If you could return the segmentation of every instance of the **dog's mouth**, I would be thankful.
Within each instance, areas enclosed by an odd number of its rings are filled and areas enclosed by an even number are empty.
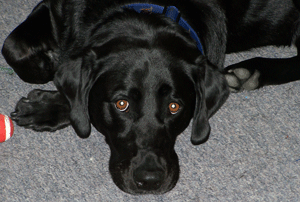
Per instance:
[[[177,156],[175,152],[176,157],[172,156],[172,161],[167,161],[161,157],[159,158],[150,151],[141,161],[140,156],[135,157],[130,160],[124,160],[118,163],[114,164],[110,164],[110,172],[113,180],[116,185],[122,190],[127,193],[135,195],[150,194],[163,194],[169,191],[174,188],[178,180],[179,176],[179,167],[178,160]]]

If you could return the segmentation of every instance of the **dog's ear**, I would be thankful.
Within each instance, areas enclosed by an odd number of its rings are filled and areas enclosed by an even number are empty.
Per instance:
[[[55,66],[57,56],[56,52],[58,48],[56,40],[56,30],[53,21],[50,16],[50,9],[42,2],[35,7],[35,8],[25,21],[12,31],[5,41],[2,49],[2,53],[7,62],[14,70],[22,80],[26,82],[39,84],[48,82],[52,80],[54,75],[53,67]]]
[[[229,94],[229,92],[226,81],[223,75],[217,68],[217,67],[210,63],[204,56],[200,56],[196,61],[197,67],[194,71],[193,75],[195,84],[196,99],[192,130],[191,141],[194,145],[197,145],[203,143],[208,140],[210,132],[210,126],[208,121],[211,116],[221,107],[226,100]]]
[[[97,69],[96,60],[96,54],[91,50],[89,53],[82,56],[71,59],[69,59],[61,65],[55,75],[54,79],[54,83],[60,92],[68,99],[70,106],[70,117],[71,123],[75,131],[79,137],[84,138],[89,137],[91,131],[91,127],[90,118],[88,112],[88,101],[89,93],[98,76],[100,73],[99,69]]]

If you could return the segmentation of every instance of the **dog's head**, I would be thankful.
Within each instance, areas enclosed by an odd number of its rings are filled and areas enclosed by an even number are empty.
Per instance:
[[[66,96],[70,103],[72,125],[79,136],[84,138],[89,136],[92,123],[98,131],[105,135],[107,142],[111,149],[110,172],[116,185],[126,192],[133,194],[155,194],[167,192],[175,186],[179,176],[179,169],[178,158],[175,152],[174,146],[177,136],[185,130],[193,117],[193,123],[191,139],[193,144],[199,144],[205,142],[208,138],[210,131],[208,119],[224,102],[228,95],[226,83],[223,77],[213,65],[200,53],[189,35],[177,27],[165,29],[157,26],[157,19],[152,27],[139,22],[135,17],[130,20],[114,21],[114,26],[101,25],[106,28],[100,30],[91,41],[92,46],[88,47],[84,53],[70,59],[61,66],[56,75],[54,81],[56,85]]]

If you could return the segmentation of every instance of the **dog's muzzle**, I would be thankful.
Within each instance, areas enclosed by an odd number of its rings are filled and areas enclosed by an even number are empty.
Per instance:
[[[133,171],[133,177],[134,181],[136,184],[137,188],[143,190],[148,191],[152,191],[160,189],[160,188],[163,183],[165,179],[165,170],[158,156],[153,153],[148,153],[143,159],[142,163]]]

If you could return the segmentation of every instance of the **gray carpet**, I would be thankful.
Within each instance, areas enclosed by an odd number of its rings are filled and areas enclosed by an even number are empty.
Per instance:
[[[208,142],[199,146],[193,146],[190,142],[190,127],[177,139],[176,150],[180,158],[181,172],[180,179],[174,189],[167,194],[156,196],[151,195],[141,196],[134,196],[124,193],[115,186],[110,177],[108,170],[109,149],[104,140],[103,136],[93,129],[91,137],[85,140],[78,138],[71,127],[52,133],[39,133],[16,126],[14,135],[9,141],[0,144],[0,201],[108,201],[259,201],[300,201],[300,93],[300,82],[295,82],[279,86],[272,86],[253,91],[236,94],[231,94],[227,102],[221,109],[210,121],[212,128],[211,136]],[[12,112],[17,101],[34,88],[53,89],[53,84],[41,85],[31,85],[23,83],[15,74],[11,75],[3,69],[8,66],[1,55],[0,60],[0,113],[5,114]],[[5,38],[18,24],[24,20],[38,0],[0,0],[0,43],[2,44]],[[260,55],[268,57],[287,57],[295,54],[295,49],[277,49],[269,47],[244,53],[228,55],[226,65],[248,58]]]

